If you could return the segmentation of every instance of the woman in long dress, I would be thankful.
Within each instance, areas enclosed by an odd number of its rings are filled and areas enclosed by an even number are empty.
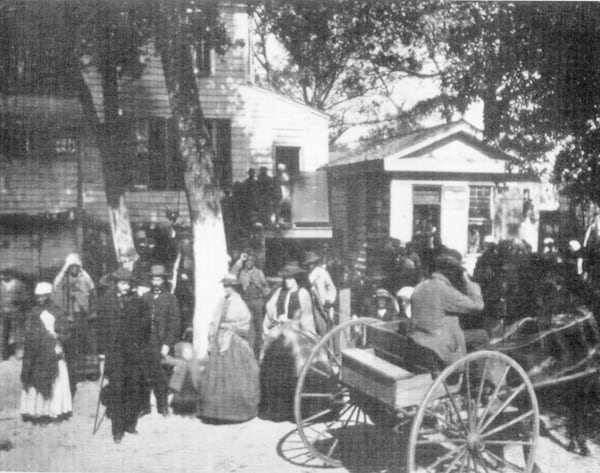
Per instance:
[[[72,411],[72,401],[68,373],[61,342],[63,317],[60,309],[51,302],[52,290],[52,284],[45,282],[37,283],[35,290],[38,305],[33,309],[27,324],[21,378],[23,386],[21,398],[21,413],[23,420],[43,424],[50,422],[63,420],[69,417]]]
[[[260,373],[261,400],[259,409],[261,417],[276,421],[293,420],[293,411],[294,393],[299,374],[318,338],[315,327],[311,297],[307,289],[301,286],[306,279],[306,272],[296,263],[288,263],[279,273],[284,282],[283,286],[277,289],[266,304],[266,313],[263,326],[264,346],[261,358]]]
[[[230,274],[222,280],[225,291],[223,305],[212,325],[210,340],[211,347],[200,389],[200,398],[198,404],[198,417],[208,421],[218,421],[239,422],[249,420],[257,415],[259,398],[258,366],[248,339],[251,327],[251,313],[242,298],[236,291],[240,286],[236,276]]]

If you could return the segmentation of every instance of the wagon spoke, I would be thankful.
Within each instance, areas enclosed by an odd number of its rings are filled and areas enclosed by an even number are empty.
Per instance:
[[[468,453],[466,449],[465,449],[458,454],[446,468],[443,473],[449,473],[454,467],[458,462],[460,458],[461,460],[465,455],[466,453],[468,457]]]
[[[333,409],[329,408],[327,408],[305,419],[301,419],[303,423],[309,423],[314,420],[327,414],[333,412]]]
[[[459,446],[454,449],[446,453],[446,454],[439,458],[433,463],[429,465],[424,469],[429,470],[431,470],[452,457],[452,456],[456,454],[459,455],[463,453],[466,449],[466,447],[464,446]]]
[[[493,459],[498,462],[503,463],[503,464],[517,472],[521,473],[525,470],[524,469],[504,459],[490,451],[486,449],[484,453],[488,455]]]
[[[443,423],[457,434],[462,435],[465,433],[461,431],[458,427],[451,423],[441,416],[434,412],[430,410],[427,410],[426,413],[431,416]]]
[[[483,443],[487,445],[516,445],[529,446],[533,446],[533,442],[532,441],[510,440],[484,440]]]
[[[471,411],[472,405],[470,388],[471,390],[470,381],[470,372],[469,367],[470,363],[466,362],[465,378],[465,382],[467,394],[467,421],[470,428],[473,426],[473,422],[471,418]]]
[[[486,373],[487,373],[488,360],[486,357],[484,367],[480,382],[477,398],[476,406],[479,406],[481,402],[481,397],[483,393],[483,389],[485,382]]]
[[[509,427],[520,422],[525,419],[535,414],[535,410],[531,410],[515,418],[510,421],[482,434],[480,439],[484,439],[494,434],[504,430]]]
[[[303,398],[326,398],[333,399],[335,396],[335,394],[325,393],[302,393],[301,396]]]
[[[456,439],[446,438],[442,441],[438,440],[440,439],[432,440],[417,440],[416,444],[421,445],[439,445],[443,443],[449,443],[459,445],[465,445],[466,441],[463,439]]]
[[[461,461],[459,472],[460,473],[462,473],[464,471],[465,465],[465,459],[466,459],[468,463],[468,456],[463,455]],[[468,470],[468,465],[467,468]]]
[[[330,377],[331,379],[331,374],[329,374],[313,365],[312,366],[311,364],[310,369],[315,372],[321,376],[329,379]]]
[[[352,410],[349,416],[344,422],[342,426],[342,428],[346,428],[352,419],[354,415],[354,414],[358,408],[358,407],[353,405],[352,408]]]
[[[333,452],[337,446],[339,442],[339,438],[335,438],[333,443],[329,450],[328,451],[327,456],[331,457],[331,456]]]
[[[482,465],[486,473],[489,473],[489,471],[486,463],[484,458],[482,457],[481,452],[479,452],[474,456],[473,461],[474,459],[474,467],[475,465],[475,460],[477,460],[477,464],[478,463]],[[478,469],[474,468],[476,472],[476,470]]]
[[[476,473],[477,471],[476,464],[475,466],[475,461],[473,455],[469,450],[467,453],[467,468],[468,472],[470,470]]]
[[[484,418],[484,423],[480,430],[482,431],[486,429],[497,417],[497,416],[503,412],[518,395],[522,392],[526,385],[522,384],[517,387],[513,392],[503,403],[498,410],[491,415],[486,421]]]
[[[493,400],[497,398],[499,391],[503,384],[511,368],[510,365],[506,367],[500,380],[496,385],[493,393],[490,397],[483,413],[479,420],[478,424],[478,428],[481,429],[483,423],[485,418],[489,412],[492,406]]]
[[[461,417],[460,412],[456,404],[454,397],[450,392],[448,387],[445,381],[443,381],[443,385],[445,390],[447,394],[450,399],[450,401],[455,412],[461,428],[466,435],[467,431],[467,430],[463,422]]]

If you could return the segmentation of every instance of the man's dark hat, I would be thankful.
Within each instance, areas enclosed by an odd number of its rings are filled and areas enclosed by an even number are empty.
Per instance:
[[[112,276],[114,280],[119,281],[129,281],[129,282],[133,281],[133,273],[129,270],[123,267],[120,267],[112,273]]]
[[[150,276],[153,277],[161,277],[165,278],[169,277],[169,275],[164,265],[153,265],[150,270]]]
[[[452,249],[444,249],[435,259],[435,266],[453,266],[462,269],[462,256],[460,252],[456,250]]]
[[[301,267],[297,262],[290,262],[285,265],[279,272],[279,276],[286,278],[292,278],[298,275],[306,273],[306,270]]]

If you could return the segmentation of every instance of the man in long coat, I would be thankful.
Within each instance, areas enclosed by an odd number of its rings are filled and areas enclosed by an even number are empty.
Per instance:
[[[422,282],[415,287],[411,300],[411,336],[417,343],[434,351],[447,366],[466,354],[466,344],[465,335],[460,326],[459,315],[467,315],[479,312],[485,308],[479,285],[471,280],[463,268],[459,259],[453,254],[444,254],[434,259],[434,270],[430,278]],[[458,285],[462,285],[462,291],[457,288]]]
[[[147,364],[146,363],[151,331],[151,321],[147,305],[132,289],[132,272],[124,268],[119,268],[113,274],[115,288],[108,290],[99,304],[99,312],[104,328],[105,372],[110,384],[105,388],[101,399],[107,408],[107,416],[112,420],[112,432],[115,443],[120,443],[125,432],[135,434],[138,417],[145,405]]]
[[[165,267],[161,265],[153,265],[150,271],[151,290],[142,296],[150,311],[151,323],[151,331],[148,362],[150,388],[154,393],[157,403],[157,409],[160,414],[168,415],[168,385],[169,381],[168,370],[162,363],[162,359],[167,356],[179,338],[181,330],[180,312],[176,297],[167,290],[166,283],[168,275]],[[146,410],[149,410],[150,392],[148,392],[148,404]]]

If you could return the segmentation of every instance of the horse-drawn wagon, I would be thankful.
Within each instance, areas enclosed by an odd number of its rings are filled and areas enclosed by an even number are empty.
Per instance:
[[[316,344],[299,377],[295,395],[295,417],[300,437],[311,455],[330,465],[342,465],[345,454],[365,431],[382,427],[407,439],[406,455],[407,471],[454,472],[532,471],[540,424],[536,390],[584,379],[597,373],[600,340],[593,315],[582,312],[557,321],[550,327],[539,327],[534,319],[520,321],[500,339],[494,340],[484,350],[473,352],[445,368],[433,352],[416,344],[407,334],[407,325],[402,322],[385,322],[364,318],[351,321],[334,328]]]

